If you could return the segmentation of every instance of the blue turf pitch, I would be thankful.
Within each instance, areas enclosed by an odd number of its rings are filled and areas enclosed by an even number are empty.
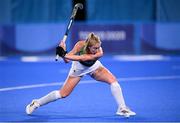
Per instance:
[[[112,58],[112,56],[108,56],[101,59],[101,62],[117,77],[122,88],[126,103],[133,110],[137,113],[137,115],[128,119],[115,115],[117,107],[114,99],[111,94],[109,85],[93,80],[89,76],[85,76],[69,97],[49,104],[41,107],[30,116],[26,115],[25,110],[26,105],[31,102],[32,99],[41,97],[53,90],[56,90],[60,88],[67,75],[70,64],[65,64],[61,62],[48,61],[32,62],[22,62],[19,60],[9,59],[0,61],[0,113],[0,121],[3,122],[7,121],[20,122],[72,122],[84,121],[85,122],[136,122],[180,122],[180,111],[179,113],[180,105],[180,57],[168,57],[168,59],[161,60],[137,61],[120,61]]]

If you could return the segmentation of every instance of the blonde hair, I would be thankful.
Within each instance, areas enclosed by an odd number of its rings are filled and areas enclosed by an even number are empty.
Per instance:
[[[88,49],[88,47],[90,47],[94,45],[99,43],[100,44],[101,44],[101,40],[100,40],[99,36],[95,35],[92,31],[88,36],[86,40],[86,41],[84,49],[86,52]]]

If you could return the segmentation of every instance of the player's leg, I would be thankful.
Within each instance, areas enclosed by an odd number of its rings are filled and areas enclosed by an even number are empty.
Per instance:
[[[55,90],[42,97],[38,99],[33,100],[29,105],[27,105],[26,109],[26,113],[29,114],[30,114],[36,109],[39,107],[49,103],[57,100],[61,98],[64,98],[70,94],[74,88],[78,83],[80,81],[81,77],[74,77],[68,76],[68,79],[67,77],[66,81],[63,86],[60,90]]]
[[[78,77],[77,75],[77,77],[69,76],[64,84],[60,90],[60,94],[62,98],[64,98],[68,96],[73,90],[77,84],[78,84],[82,77]]]
[[[100,67],[95,71],[93,72],[92,76],[95,80],[104,82],[110,84],[111,91],[113,95],[115,98],[115,99],[119,106],[123,108],[123,107],[127,107],[126,106],[122,92],[122,90],[115,76],[108,70],[104,67]]]
[[[126,116],[127,113],[129,113],[129,115],[134,115],[136,114],[129,109],[127,107],[125,103],[123,95],[122,90],[116,78],[109,70],[104,67],[100,67],[92,73],[92,77],[96,80],[108,83],[109,85],[110,83],[110,87],[112,94],[114,97],[118,105],[118,109],[117,113],[118,115],[122,115]]]

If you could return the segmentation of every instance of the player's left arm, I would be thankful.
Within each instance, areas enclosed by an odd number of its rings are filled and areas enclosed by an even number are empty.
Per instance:
[[[92,54],[87,54],[79,55],[69,54],[69,53],[65,55],[65,59],[71,60],[74,61],[85,61],[92,60],[96,60],[103,56],[103,51],[101,47],[100,47],[98,51],[96,52],[98,53]]]

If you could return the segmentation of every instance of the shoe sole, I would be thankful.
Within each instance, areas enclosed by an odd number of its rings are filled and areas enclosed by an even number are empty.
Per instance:
[[[30,105],[27,105],[26,108],[26,114],[30,115],[31,114],[29,110]]]
[[[116,115],[118,115],[126,117],[135,116],[137,114],[130,114],[126,113],[128,114],[116,113]]]

